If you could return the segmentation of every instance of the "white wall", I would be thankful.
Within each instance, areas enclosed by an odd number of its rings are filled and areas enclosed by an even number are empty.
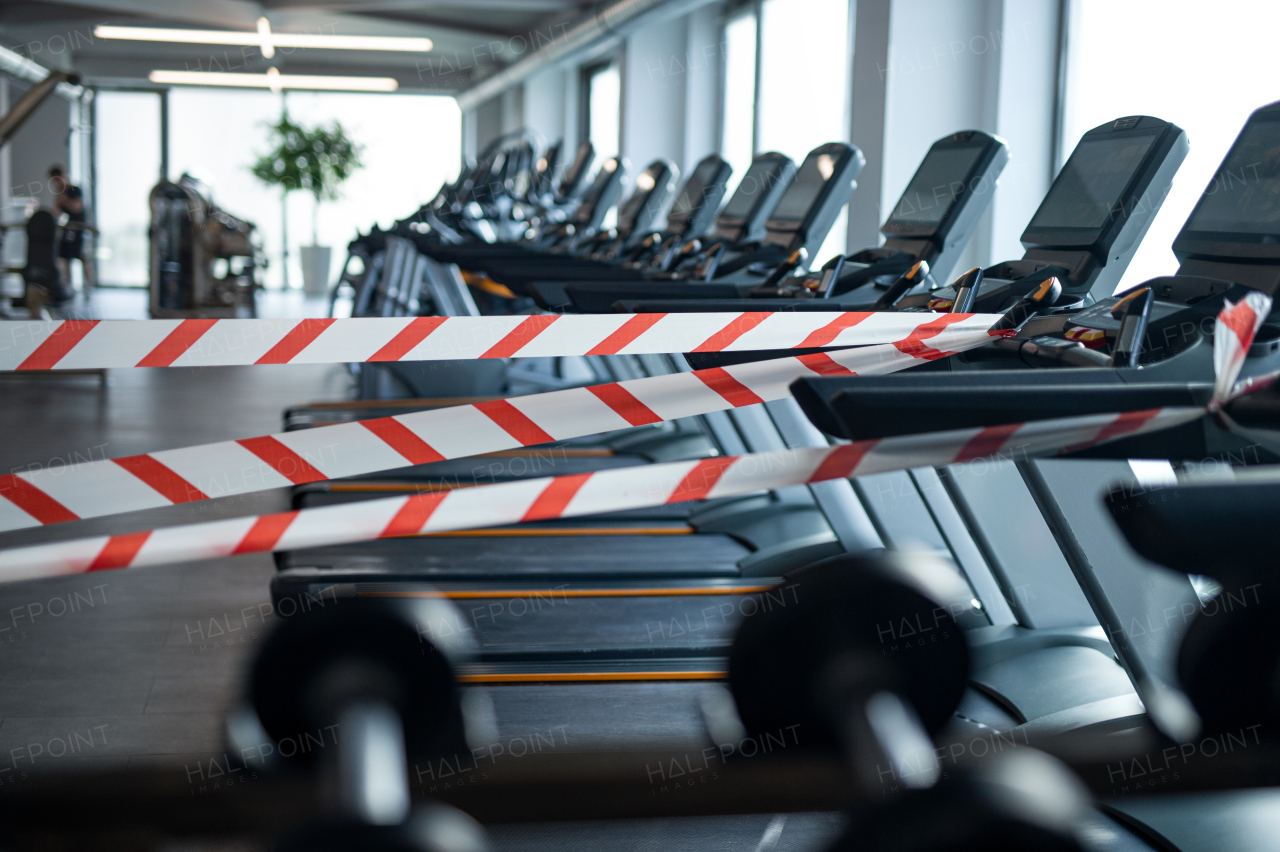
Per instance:
[[[860,0],[857,6],[852,138],[868,158],[851,211],[849,248],[872,244],[885,211],[895,202],[933,141],[958,130],[979,129],[1003,137],[1012,154],[990,209],[960,263],[960,268],[1022,256],[1018,237],[1048,188],[1052,170],[1058,27],[1057,4],[1043,0],[977,0],[961,3],[950,0]]]

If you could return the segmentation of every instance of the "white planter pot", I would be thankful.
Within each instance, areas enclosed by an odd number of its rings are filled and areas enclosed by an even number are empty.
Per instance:
[[[299,246],[301,268],[303,277],[303,289],[306,296],[321,297],[326,295],[330,284],[329,279],[331,268],[332,248],[323,246]]]

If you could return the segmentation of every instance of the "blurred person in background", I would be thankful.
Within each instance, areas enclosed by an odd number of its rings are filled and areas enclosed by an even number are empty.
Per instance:
[[[79,260],[82,268],[85,294],[92,288],[95,279],[92,252],[86,254],[84,248],[85,231],[95,232],[87,223],[82,189],[68,182],[61,166],[55,165],[49,169],[50,188],[55,194],[55,214],[61,229],[57,250],[57,264],[61,279],[67,288],[71,288],[71,260]]]

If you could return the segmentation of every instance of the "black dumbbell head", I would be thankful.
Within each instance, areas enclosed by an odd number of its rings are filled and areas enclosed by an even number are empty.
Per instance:
[[[462,651],[461,641],[450,642],[440,625],[462,625],[447,602],[437,599],[349,599],[284,620],[266,639],[250,672],[249,698],[264,732],[274,741],[306,737],[336,724],[344,708],[357,700],[384,703],[400,713],[409,757],[465,750],[464,729],[452,662]],[[315,750],[297,751],[303,760],[314,758]],[[326,742],[341,732],[322,737]]]
[[[1226,585],[1216,599],[1207,603],[1192,622],[1180,647],[1178,663],[1179,682],[1199,714],[1206,733],[1218,733],[1256,725],[1268,730],[1280,727],[1280,642],[1275,631],[1280,622],[1280,604],[1269,584]]]
[[[966,771],[956,772],[932,789],[912,791],[853,823],[830,852],[1042,852],[1083,852],[1079,834],[1089,811],[1089,799],[1082,785],[1062,763],[1036,750],[1025,748],[1006,752]]]
[[[929,555],[882,551],[871,555],[843,555],[817,563],[787,577],[778,593],[761,597],[758,612],[742,621],[729,658],[730,687],[744,725],[753,736],[791,728],[801,746],[836,747],[841,743],[840,715],[851,701],[864,700],[879,691],[895,692],[911,705],[930,735],[947,724],[965,692],[969,669],[968,643],[955,619],[960,612],[971,609],[970,592],[951,566]]]
[[[469,816],[453,807],[433,802],[418,808],[404,824],[391,826],[375,826],[344,822],[324,822],[306,827],[283,838],[275,845],[275,852],[370,852],[488,852],[491,845],[482,826]]]

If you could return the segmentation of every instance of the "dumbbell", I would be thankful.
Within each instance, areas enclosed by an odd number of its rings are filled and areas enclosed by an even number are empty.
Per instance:
[[[1275,524],[1274,510],[1280,497],[1280,479],[1260,468],[1257,473],[1219,482],[1183,483],[1152,492],[1112,489],[1105,499],[1118,526],[1133,548],[1145,558],[1179,572],[1212,576],[1223,588],[1214,600],[1198,608],[1186,603],[1180,615],[1191,618],[1178,652],[1176,677],[1195,709],[1206,734],[1221,734],[1259,726],[1263,733],[1280,725],[1280,639],[1275,630],[1280,621],[1280,600],[1272,583],[1274,555],[1280,547],[1280,531]],[[1256,392],[1225,405],[1227,415],[1261,426],[1280,409],[1276,383],[1267,383]]]
[[[1090,815],[1089,796],[1079,781],[1061,762],[1032,748],[1008,751],[955,774],[931,789],[912,791],[881,808],[859,815],[828,852],[1059,852],[1084,852],[1080,832]]]
[[[466,634],[434,628],[461,622],[449,603],[441,599],[348,599],[283,621],[266,639],[251,669],[247,695],[256,717],[258,735],[275,745],[281,762],[318,775],[336,816],[284,839],[280,849],[364,848],[472,852],[483,847],[483,831],[464,814],[439,804],[411,815],[408,769],[409,759],[467,751],[466,726],[453,666],[466,650]],[[312,748],[283,749],[285,742],[314,744]]]
[[[764,606],[740,625],[729,654],[729,687],[746,733],[759,737],[791,729],[800,745],[838,751],[846,756],[856,780],[867,794],[879,790],[882,774],[890,772],[908,786],[929,786],[940,776],[932,738],[950,721],[965,692],[969,671],[969,648],[957,619],[974,610],[970,591],[952,567],[929,555],[885,551],[864,555],[840,555],[787,575],[783,585],[793,593],[787,606]]]
[[[741,624],[728,660],[730,688],[746,733],[758,737],[792,727],[801,746],[835,750],[844,756],[864,796],[854,806],[888,802],[883,808],[856,808],[853,824],[831,851],[955,852],[1017,850],[1044,852],[1081,852],[1077,831],[1089,802],[1080,782],[1058,761],[1028,747],[1000,754],[943,778],[932,739],[951,719],[966,689],[969,669],[968,645],[960,624],[975,615],[969,590],[952,567],[930,555],[884,551],[830,558],[784,577],[784,587],[793,592],[787,605],[763,607]],[[880,782],[888,774],[903,791],[887,796]]]

